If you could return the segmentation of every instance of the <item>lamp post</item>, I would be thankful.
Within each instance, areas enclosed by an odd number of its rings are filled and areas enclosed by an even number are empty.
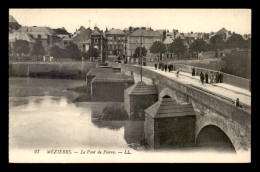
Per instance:
[[[141,35],[141,44],[140,51],[140,55],[141,69],[141,83],[142,81],[142,33]]]

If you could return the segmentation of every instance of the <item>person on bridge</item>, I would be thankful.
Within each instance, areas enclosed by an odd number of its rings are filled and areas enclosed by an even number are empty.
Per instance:
[[[218,83],[219,81],[219,74],[217,72],[215,78],[215,83]]]
[[[179,69],[177,68],[176,75],[177,79],[179,76]]]
[[[195,76],[195,68],[192,68],[192,76]]]
[[[167,62],[164,67],[166,73],[167,69]]]
[[[214,83],[214,76],[212,70],[211,73],[210,82],[211,84]]]
[[[204,83],[204,75],[201,70],[200,76],[200,80],[203,85]]]
[[[171,72],[171,64],[169,64],[168,67],[168,71]]]
[[[240,107],[239,100],[239,98],[237,98],[235,102],[235,105],[238,107]]]
[[[155,70],[157,70],[157,64],[155,62]]]
[[[222,75],[220,71],[218,71],[218,79],[219,81],[217,82],[222,83]]]
[[[173,65],[171,63],[170,67],[170,71],[173,71]]]
[[[205,82],[208,83],[208,75],[206,71],[205,78]]]
[[[165,66],[162,62],[161,69],[163,71]]]

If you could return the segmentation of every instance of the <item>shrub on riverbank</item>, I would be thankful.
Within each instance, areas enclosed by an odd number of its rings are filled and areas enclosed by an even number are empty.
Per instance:
[[[51,71],[49,72],[30,72],[29,76],[35,78],[44,78],[61,79],[84,79],[84,75],[81,74],[81,72],[75,73],[77,72],[71,71],[63,72],[55,71]]]
[[[122,105],[121,105],[113,104],[115,105],[108,106],[103,109],[103,114],[101,118],[103,120],[127,120],[128,118],[128,117],[127,113]]]

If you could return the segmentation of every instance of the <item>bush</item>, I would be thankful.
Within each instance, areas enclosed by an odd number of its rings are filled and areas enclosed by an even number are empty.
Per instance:
[[[101,118],[103,120],[127,120],[128,118],[127,112],[125,111],[123,106],[121,105],[113,104],[115,105],[108,106],[103,109],[103,114]]]
[[[225,61],[226,65],[221,71],[224,72],[234,75],[249,79],[251,79],[251,53],[250,55],[248,51],[237,51],[235,50],[230,53],[230,54],[223,58],[223,61]]]

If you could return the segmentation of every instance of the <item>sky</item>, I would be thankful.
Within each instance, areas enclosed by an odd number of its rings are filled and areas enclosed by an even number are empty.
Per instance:
[[[57,28],[65,27],[67,31],[73,33],[82,26],[93,29],[95,25],[102,30],[114,28],[119,29],[129,28],[129,26],[138,27],[150,27],[155,30],[158,29],[167,29],[171,31],[176,28],[180,32],[216,32],[224,27],[226,29],[239,34],[251,34],[251,9],[148,9],[150,8],[142,9],[93,9],[87,8],[89,9],[9,9],[9,14],[15,18],[20,25],[25,26],[47,26],[54,29]]]

